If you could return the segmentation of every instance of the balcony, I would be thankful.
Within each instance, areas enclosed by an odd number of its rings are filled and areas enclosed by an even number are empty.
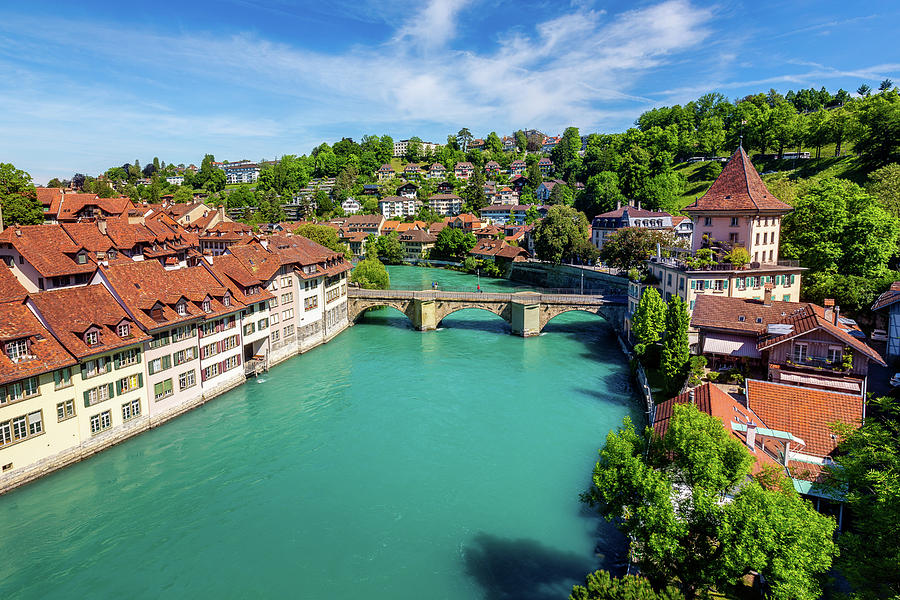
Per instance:
[[[844,366],[842,360],[832,361],[826,357],[810,356],[800,356],[794,355],[785,359],[782,366],[795,370],[806,372],[820,372],[825,371],[843,374],[847,373],[851,370]]]

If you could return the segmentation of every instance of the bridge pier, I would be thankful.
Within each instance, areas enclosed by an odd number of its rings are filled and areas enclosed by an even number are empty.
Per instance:
[[[420,331],[426,331],[435,330],[437,326],[436,309],[434,300],[426,300],[414,299],[413,302],[411,319],[415,328]]]
[[[540,334],[541,329],[540,316],[540,306],[539,302],[521,302],[514,300],[510,304],[510,322],[512,334],[524,337],[536,336]]]

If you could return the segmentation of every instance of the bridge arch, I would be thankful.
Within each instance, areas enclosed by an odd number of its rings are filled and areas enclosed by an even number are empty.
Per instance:
[[[563,314],[573,312],[582,312],[600,317],[608,324],[615,327],[616,319],[621,319],[623,315],[618,314],[622,312],[619,307],[611,306],[568,306],[551,305],[542,307],[539,325],[542,332],[547,324],[556,317]]]
[[[471,310],[482,312],[487,312],[500,318],[506,323],[507,328],[511,327],[508,305],[499,306],[461,305],[451,305],[443,308],[439,306],[436,311],[436,324],[439,328],[444,319],[452,315],[462,311]]]
[[[355,302],[351,300],[348,304],[348,318],[351,323],[355,323],[368,309],[388,308],[395,309],[407,317],[411,322],[413,319],[410,313],[412,302],[402,300],[398,301],[385,299],[378,299],[380,300],[369,302]]]

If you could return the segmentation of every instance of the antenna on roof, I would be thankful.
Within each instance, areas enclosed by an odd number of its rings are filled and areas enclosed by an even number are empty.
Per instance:
[[[743,126],[748,122],[745,120],[741,120],[741,124],[739,138],[739,148],[742,148],[743,134]]]

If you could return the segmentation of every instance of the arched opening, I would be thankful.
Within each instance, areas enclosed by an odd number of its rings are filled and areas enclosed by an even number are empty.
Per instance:
[[[594,310],[581,308],[572,308],[563,311],[548,319],[541,332],[550,332],[574,334],[580,335],[604,332],[610,328],[609,320],[603,315]]]
[[[473,329],[505,333],[509,333],[510,325],[502,316],[488,309],[480,307],[461,307],[452,310],[441,318],[437,324],[438,328]]]
[[[369,306],[362,310],[354,320],[354,322],[360,324],[390,326],[402,327],[409,329],[413,328],[412,322],[409,318],[400,308],[385,304]]]

